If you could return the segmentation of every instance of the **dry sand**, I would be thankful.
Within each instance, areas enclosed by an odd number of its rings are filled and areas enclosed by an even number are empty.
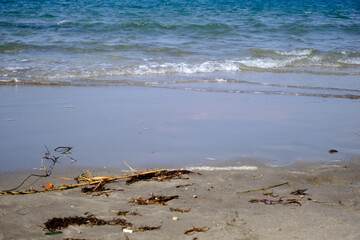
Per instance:
[[[190,179],[181,179],[162,182],[150,181],[142,181],[125,186],[125,179],[106,184],[107,188],[124,190],[109,193],[108,199],[102,196],[83,195],[80,188],[63,191],[21,195],[0,195],[0,239],[142,239],[355,239],[360,239],[360,161],[358,159],[350,162],[314,163],[300,163],[285,167],[271,167],[259,166],[257,170],[248,171],[240,170],[216,170],[212,171],[194,170],[195,174],[183,175]],[[70,226],[62,230],[61,234],[50,236],[45,235],[44,223],[49,219],[56,217],[83,216],[88,212],[101,219],[110,220],[115,218],[117,211],[137,212],[138,216],[133,215],[119,216],[133,224],[133,228],[144,226],[156,227],[161,226],[160,230],[125,233],[120,226]],[[56,179],[56,177],[75,177],[81,173],[78,169],[64,170],[57,169],[49,178],[41,179],[31,186],[38,189],[50,181],[55,185],[74,182]],[[169,201],[167,206],[153,205],[138,205],[128,201],[140,196],[144,199],[151,197],[151,194],[169,196],[176,195],[180,198]],[[21,181],[27,173],[9,173],[0,175],[0,189],[12,187]],[[289,185],[285,185],[266,190],[244,193],[239,192],[252,189],[257,189],[289,181],[293,189],[306,189],[307,196],[290,195],[293,190]],[[94,171],[95,176],[122,176],[124,172],[114,169]],[[207,226],[206,231],[184,234],[187,228]],[[297,199],[298,203],[286,204],[270,204],[270,200],[276,201],[280,198],[285,202],[289,199]],[[184,210],[190,209],[188,213],[173,212],[169,208],[176,208]],[[248,202],[253,199],[266,199],[265,201],[254,203]],[[270,192],[279,197],[268,196],[261,194]]]

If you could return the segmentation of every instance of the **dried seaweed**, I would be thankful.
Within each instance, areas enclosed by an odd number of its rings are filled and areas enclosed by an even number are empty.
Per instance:
[[[109,189],[104,187],[106,183],[105,181],[104,183],[100,183],[96,186],[92,187],[85,187],[81,189],[81,192],[85,194],[89,194],[90,192],[90,194],[94,192],[100,192],[108,190],[111,190]]]
[[[89,215],[84,217],[79,216],[65,217],[59,218],[55,217],[51,219],[44,223],[46,229],[52,232],[57,230],[64,229],[71,225],[89,225],[93,226],[112,225],[117,225],[126,226],[124,227],[132,226],[132,224],[123,219],[117,218],[108,221],[101,219],[97,218],[93,215]]]
[[[195,232],[205,232],[209,230],[209,228],[205,226],[201,226],[203,227],[195,227],[189,228],[185,230],[184,234],[193,234]]]
[[[91,187],[85,187],[81,189],[81,192],[85,194],[83,195],[88,195],[97,196],[104,195],[105,198],[109,197],[109,193],[117,191],[123,191],[123,189],[112,189],[106,188],[104,187],[106,183],[107,182],[100,182],[97,186]]]
[[[183,178],[182,175],[187,174],[193,173],[193,172],[186,170],[173,170],[171,171],[166,170],[159,172],[155,172],[144,175],[135,175],[133,176],[128,180],[126,182],[127,185],[140,181],[151,181],[149,180],[158,181],[162,181],[176,179],[189,179],[187,178]]]
[[[276,198],[277,197],[280,195],[276,194],[276,195],[272,192],[268,192],[266,193],[262,193],[262,195],[263,195]]]
[[[301,206],[302,206],[299,199],[289,199],[283,200],[282,198],[284,197],[280,197],[278,200],[260,199],[252,199],[248,202],[253,203],[263,203],[267,205],[272,205],[279,204],[286,205],[293,204],[297,204]]]
[[[148,199],[142,199],[142,197],[141,196],[131,201],[129,201],[135,203],[139,205],[149,205],[153,204],[165,206],[167,205],[167,202],[173,199],[176,199],[180,196],[176,195],[172,196],[152,195],[153,196]]]
[[[189,186],[193,186],[193,184],[186,184],[184,185],[177,185],[176,188],[180,188]]]
[[[119,216],[133,215],[134,216],[141,216],[139,213],[126,211],[118,211],[116,215]]]
[[[189,209],[184,210],[177,208],[170,208],[170,211],[173,212],[187,213],[190,212],[191,208]]]
[[[308,190],[306,189],[297,189],[289,194],[294,195],[308,195],[308,194],[304,192]]]
[[[156,230],[160,230],[161,228],[161,226],[153,227],[146,226],[142,226],[142,227],[135,228],[134,231],[137,232],[142,232]]]

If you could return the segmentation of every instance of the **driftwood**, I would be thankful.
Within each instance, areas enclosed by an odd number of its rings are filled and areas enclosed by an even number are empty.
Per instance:
[[[131,178],[133,177],[144,176],[148,174],[152,174],[164,171],[167,171],[163,169],[159,169],[161,170],[157,170],[139,173],[138,174],[126,175],[118,177],[94,177],[90,178],[84,177],[79,177],[75,179],[79,182],[80,183],[69,185],[62,185],[58,187],[54,188],[49,188],[37,190],[31,189],[33,190],[17,191],[1,191],[0,194],[18,195],[25,194],[32,194],[36,193],[54,191],[71,189],[74,188],[88,185],[92,185],[104,183],[113,181],[121,179]],[[71,180],[67,178],[66,178],[62,178],[62,179]]]

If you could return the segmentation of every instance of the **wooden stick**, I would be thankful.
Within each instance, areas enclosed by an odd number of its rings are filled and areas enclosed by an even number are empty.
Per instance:
[[[284,185],[286,185],[286,184],[291,187],[289,184],[291,182],[287,182],[279,184],[266,187],[258,189],[250,190],[239,192],[236,193],[239,194],[245,193],[258,191],[265,190],[273,188]]]
[[[132,167],[128,165],[126,161],[123,162],[128,166],[128,167],[130,170],[137,174],[138,174]]]

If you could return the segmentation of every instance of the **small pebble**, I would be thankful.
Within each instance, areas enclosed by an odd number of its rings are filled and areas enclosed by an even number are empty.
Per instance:
[[[191,197],[196,198],[197,198],[197,195],[194,195]]]
[[[131,229],[126,229],[126,228],[122,230],[123,232],[128,233],[133,233],[133,230]]]
[[[177,221],[178,220],[178,216],[177,218],[176,216],[172,218],[173,221]]]

